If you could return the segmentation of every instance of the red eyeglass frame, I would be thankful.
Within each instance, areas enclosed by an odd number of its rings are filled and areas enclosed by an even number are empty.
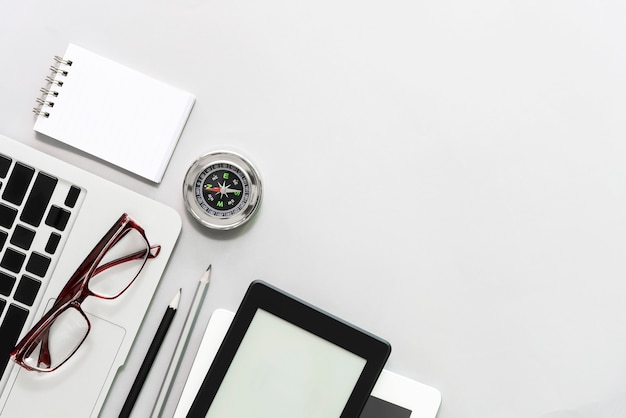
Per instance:
[[[160,245],[150,246],[143,228],[125,212],[95,246],[80,265],[70,278],[59,294],[53,305],[20,341],[10,354],[10,358],[16,363],[28,370],[34,370],[42,372],[51,372],[57,369],[70,359],[84,342],[91,329],[91,323],[82,309],[81,304],[87,297],[92,296],[102,299],[109,300],[117,298],[127,290],[140,274],[148,259],[157,257],[161,249]],[[54,367],[50,369],[51,361],[48,346],[48,338],[51,326],[61,313],[70,308],[76,309],[86,320],[88,326],[86,334],[66,359]],[[107,269],[129,261],[138,260],[143,258],[143,262],[136,274],[123,289],[113,296],[105,296],[97,294],[91,291],[88,286],[90,279]],[[138,231],[146,244],[147,251],[139,251],[111,261],[101,266],[98,266],[107,252],[125,236],[131,230]],[[24,360],[31,355],[41,342],[41,347],[38,360],[38,366],[42,364],[48,368],[33,367]]]

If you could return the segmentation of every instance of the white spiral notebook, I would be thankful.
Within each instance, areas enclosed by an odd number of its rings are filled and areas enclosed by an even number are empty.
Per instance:
[[[64,55],[54,57],[54,65],[50,67],[50,74],[46,79],[46,86],[41,89],[42,96],[37,99],[38,106],[34,110],[37,115],[34,130],[157,183],[161,180],[195,101],[195,96],[70,43]]]

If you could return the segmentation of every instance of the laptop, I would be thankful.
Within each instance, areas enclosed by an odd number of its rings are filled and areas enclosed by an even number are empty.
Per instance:
[[[381,373],[363,410],[359,418],[435,418],[441,403],[441,394],[437,389],[399,375],[385,369]],[[234,313],[224,309],[217,309],[212,313],[189,374],[174,413],[174,418],[182,418],[186,416],[220,346],[234,317]]]
[[[98,415],[119,368],[124,364],[181,230],[181,218],[175,210],[38,151],[7,137],[0,136],[0,417],[40,416],[53,417],[90,417]],[[15,364],[8,356],[16,343],[46,311],[76,269],[95,245],[125,212],[143,227],[150,245],[161,245],[160,255],[148,261],[140,275],[122,295],[112,300],[104,300],[93,297],[86,299],[82,306],[91,324],[91,331],[82,346],[63,366],[51,373],[29,371]]]

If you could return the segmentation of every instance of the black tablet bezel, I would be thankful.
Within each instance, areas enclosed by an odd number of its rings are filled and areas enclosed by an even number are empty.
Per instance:
[[[187,415],[190,418],[201,418],[205,417],[257,310],[262,309],[318,336],[366,360],[366,364],[340,417],[358,417],[366,402],[391,352],[391,347],[388,342],[317,308],[263,281],[253,281],[249,287],[236,313],[232,323],[199,390]]]

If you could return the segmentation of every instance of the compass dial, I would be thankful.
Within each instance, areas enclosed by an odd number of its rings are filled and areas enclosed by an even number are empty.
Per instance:
[[[186,207],[193,216],[205,226],[215,229],[232,229],[248,221],[257,209],[261,199],[261,180],[256,170],[249,161],[239,154],[228,151],[217,151],[206,155],[198,159],[190,168],[185,178],[184,193]]]
[[[206,168],[200,175],[196,183],[195,194],[199,205],[208,212],[214,216],[223,217],[231,216],[239,212],[245,207],[250,195],[250,189],[248,180],[242,170],[232,164],[226,163],[216,163]]]

